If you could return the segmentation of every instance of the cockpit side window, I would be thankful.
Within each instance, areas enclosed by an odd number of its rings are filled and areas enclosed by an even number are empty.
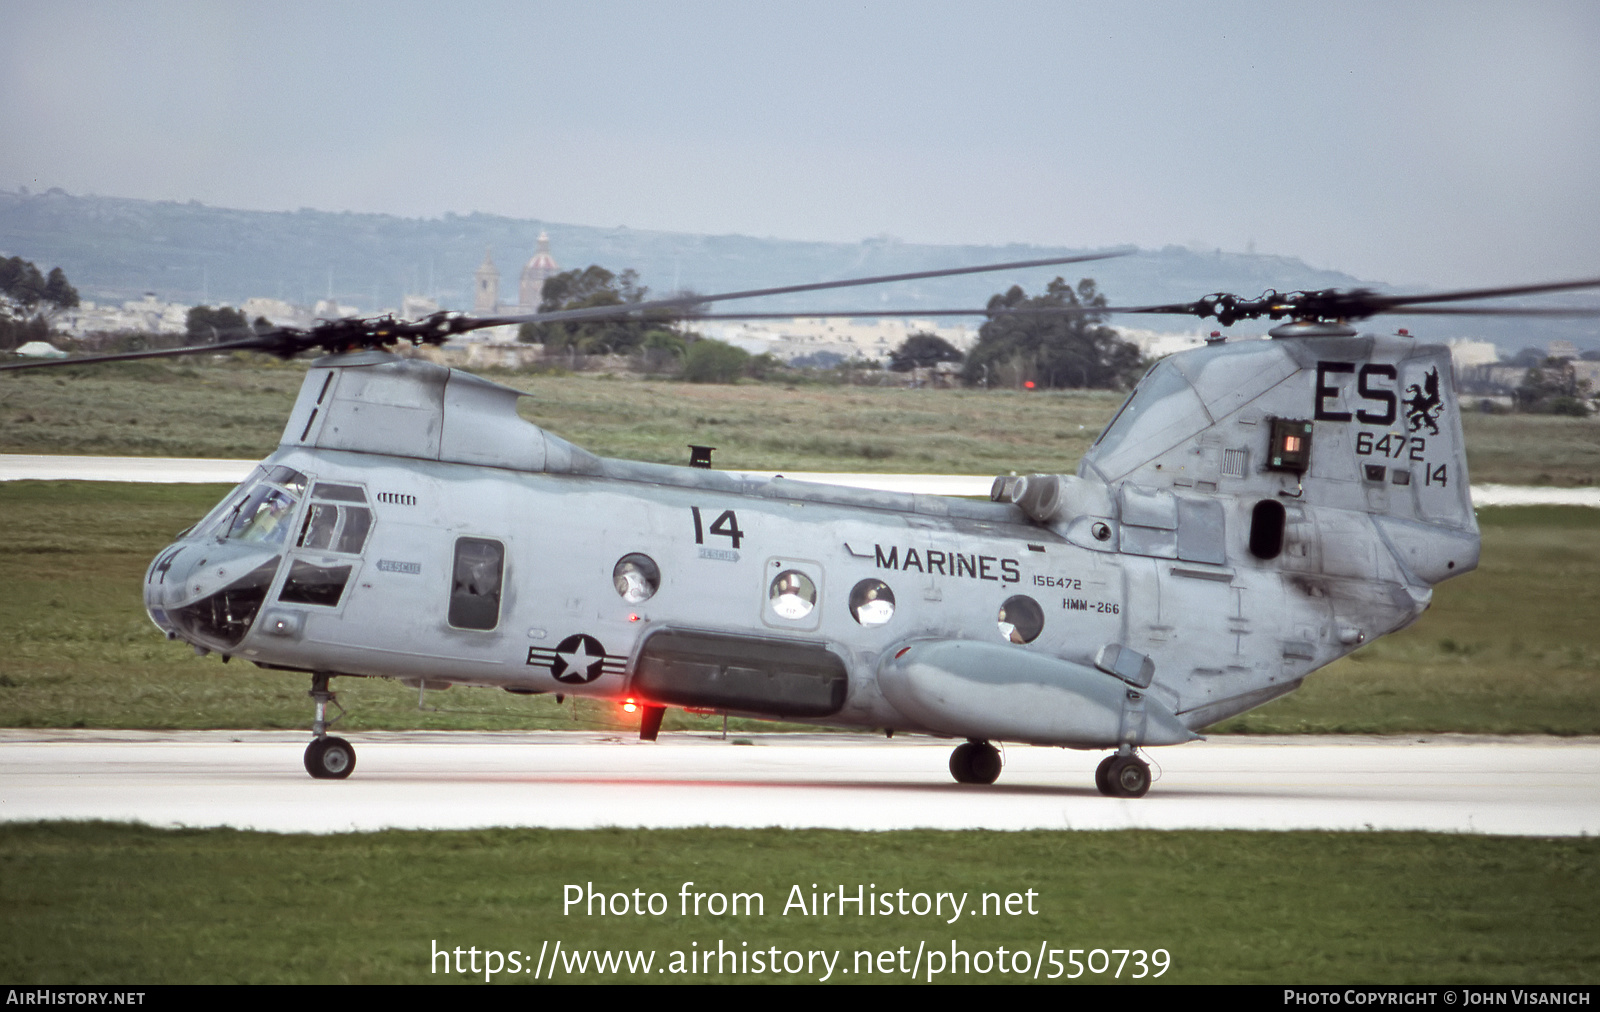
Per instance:
[[[363,549],[372,524],[371,511],[366,505],[365,493],[360,487],[319,481],[312,486],[310,503],[305,511],[295,549],[357,556]],[[353,572],[353,564],[335,559],[300,557],[293,561],[280,594],[280,601],[336,608]],[[300,475],[300,488],[305,488],[305,477]]]
[[[359,487],[318,482],[313,488],[313,500],[305,515],[296,547],[307,549],[358,555],[362,550],[372,523],[371,511],[364,505],[350,505],[350,503],[365,503],[365,495]]]
[[[449,624],[457,629],[492,630],[498,625],[504,564],[504,547],[501,542],[488,539],[464,537],[456,540],[452,587],[448,617]]]
[[[360,554],[371,526],[371,512],[364,507],[343,506],[327,503],[313,502],[307,512],[297,547],[349,554]]]

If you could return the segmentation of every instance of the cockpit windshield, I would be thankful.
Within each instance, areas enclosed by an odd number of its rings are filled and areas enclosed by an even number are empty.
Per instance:
[[[292,514],[307,485],[306,476],[289,467],[275,466],[266,469],[244,484],[224,512],[200,532],[222,539],[232,539],[265,545],[281,546],[285,544]]]
[[[258,485],[249,492],[234,515],[232,523],[225,537],[250,542],[279,545],[283,544],[288,531],[288,518],[296,503],[295,499],[286,492],[264,483]]]

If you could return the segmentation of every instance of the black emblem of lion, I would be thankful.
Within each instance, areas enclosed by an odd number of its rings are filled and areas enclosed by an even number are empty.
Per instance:
[[[1415,384],[1408,385],[1409,396],[1403,399],[1411,432],[1417,432],[1424,423],[1431,434],[1438,435],[1440,430],[1437,424],[1438,413],[1442,408],[1438,371],[1436,367],[1427,373],[1421,388]]]

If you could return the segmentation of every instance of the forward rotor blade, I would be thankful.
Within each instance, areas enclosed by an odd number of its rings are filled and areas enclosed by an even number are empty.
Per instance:
[[[854,318],[975,317],[1003,315],[1081,315],[1117,312],[1119,310],[1064,306],[1056,307],[1001,309],[938,309],[892,310],[868,309],[849,311],[718,313],[705,313],[683,318],[688,321],[709,320],[743,320],[829,318]]]
[[[736,292],[652,300],[615,306],[605,306],[503,317],[479,318],[463,322],[462,330],[524,323],[549,323],[617,316],[649,311],[688,308],[706,303],[933,278],[1095,261],[1128,255],[1134,250],[1117,250],[1109,252],[897,274],[740,291]]]
[[[104,355],[46,359],[0,364],[0,371],[12,371],[37,368],[70,366],[209,353],[217,353],[238,350],[272,351],[274,346],[259,336],[225,343]]]
[[[1026,307],[1004,308],[883,310],[879,309],[866,309],[849,311],[697,313],[683,318],[689,320],[735,320],[758,319],[913,317],[945,317],[1097,315],[1148,313],[1192,314],[1193,310],[1189,305],[1121,307],[1063,306],[1049,307]]]

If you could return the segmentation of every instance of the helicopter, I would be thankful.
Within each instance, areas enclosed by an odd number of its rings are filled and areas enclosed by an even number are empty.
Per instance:
[[[196,347],[3,366],[6,370],[247,349],[289,357],[316,350],[274,454],[149,565],[142,592],[149,617],[171,641],[310,679],[314,716],[303,765],[314,779],[345,779],[356,767],[355,747],[330,732],[334,677],[390,677],[419,690],[460,684],[636,703],[642,739],[656,740],[665,708],[957,739],[948,766],[957,783],[994,784],[1003,769],[999,742],[1106,751],[1094,783],[1108,797],[1141,798],[1152,784],[1143,749],[1198,740],[1204,728],[1294,691],[1310,673],[1415,620],[1430,604],[1435,585],[1476,568],[1479,548],[1449,349],[1400,335],[1360,334],[1351,324],[1385,313],[1595,315],[1595,311],[1439,304],[1600,286],[1600,279],[1404,296],[1362,289],[1210,296],[1189,303],[1061,308],[1064,313],[1185,315],[1218,321],[1281,320],[1265,340],[1214,339],[1151,365],[1071,474],[999,475],[987,501],[857,489],[713,470],[702,447],[689,467],[602,458],[517,416],[518,390],[390,350],[396,343],[435,344],[483,327],[637,314],[707,318],[704,304],[769,295],[1098,260],[1109,252],[513,316],[341,319]],[[991,315],[993,308],[835,313],[830,315]]]

